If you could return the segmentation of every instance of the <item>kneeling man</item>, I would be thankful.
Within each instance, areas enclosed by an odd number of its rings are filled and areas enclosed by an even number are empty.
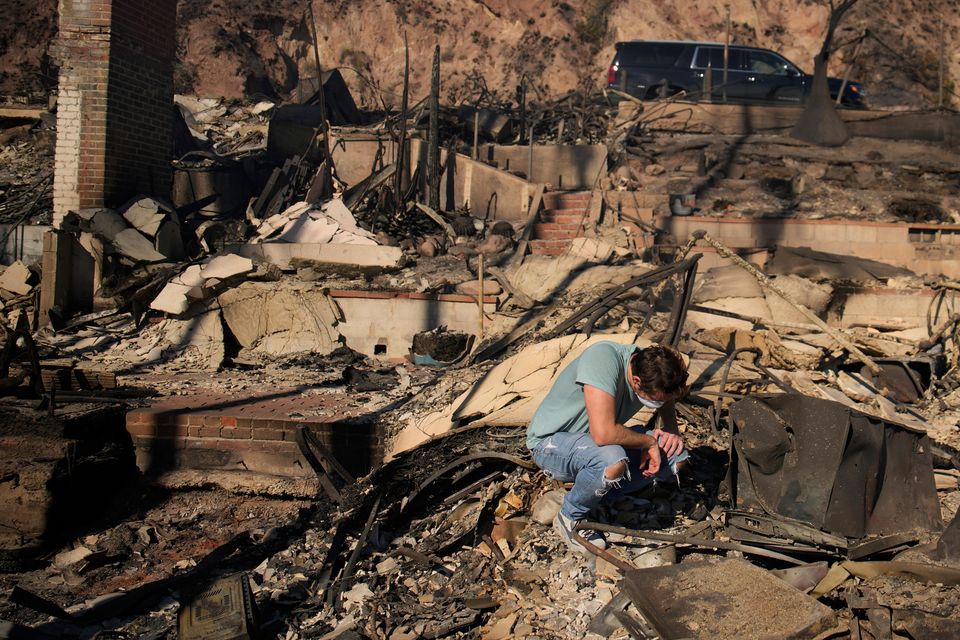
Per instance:
[[[680,354],[670,347],[655,345],[642,349],[634,345],[603,341],[590,346],[562,371],[536,412],[527,430],[527,444],[537,465],[550,477],[559,481],[574,483],[553,523],[555,528],[571,549],[582,553],[586,550],[572,538],[573,527],[612,491],[624,493],[637,490],[653,482],[655,477],[669,479],[689,456],[677,428],[674,401],[686,392],[687,368]],[[624,427],[625,423],[643,406],[658,410],[663,428],[651,430]],[[581,536],[604,549],[607,543],[599,531],[580,531]]]

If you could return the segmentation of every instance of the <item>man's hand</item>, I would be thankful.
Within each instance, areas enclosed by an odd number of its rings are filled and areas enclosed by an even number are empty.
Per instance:
[[[684,443],[682,437],[676,434],[665,431],[662,429],[655,429],[652,434],[666,454],[668,458],[672,457],[681,453],[684,449]]]
[[[661,464],[661,457],[660,448],[656,443],[654,445],[642,451],[640,464],[640,468],[643,469],[642,474],[645,477],[652,477],[659,471]]]

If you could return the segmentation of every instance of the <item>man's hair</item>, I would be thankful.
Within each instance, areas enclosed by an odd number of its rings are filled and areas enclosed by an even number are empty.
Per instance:
[[[682,391],[685,387],[688,375],[687,368],[680,354],[673,348],[661,345],[654,345],[637,351],[631,360],[631,374],[640,378],[640,386],[644,391],[661,392],[672,395]]]

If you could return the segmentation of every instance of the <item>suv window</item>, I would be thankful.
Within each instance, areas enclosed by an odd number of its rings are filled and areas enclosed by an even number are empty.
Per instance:
[[[684,44],[680,43],[624,43],[620,51],[620,64],[627,66],[653,66],[658,67],[673,66],[684,50]]]
[[[724,65],[723,55],[724,51],[723,47],[699,47],[693,65],[696,68],[705,68],[709,65],[714,69],[722,69]],[[731,46],[728,53],[728,68],[732,70],[740,70],[744,69],[744,52]]]
[[[748,62],[746,68],[750,71],[762,74],[767,74],[784,76],[789,75],[792,68],[785,60],[776,55],[769,52],[759,51],[747,51],[746,53]]]

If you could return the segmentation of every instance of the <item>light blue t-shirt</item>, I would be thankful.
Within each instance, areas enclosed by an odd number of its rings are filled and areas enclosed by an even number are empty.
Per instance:
[[[627,381],[630,357],[638,350],[637,345],[602,341],[589,347],[560,373],[549,392],[536,411],[527,429],[527,445],[531,450],[543,439],[557,432],[584,433],[590,431],[582,386],[587,384],[614,396],[617,423],[624,424],[643,406],[639,398]]]

